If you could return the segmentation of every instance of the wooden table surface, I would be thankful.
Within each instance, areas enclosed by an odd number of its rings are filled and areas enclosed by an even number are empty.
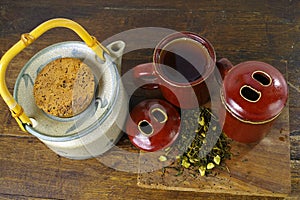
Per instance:
[[[292,186],[290,197],[300,197],[300,74],[300,1],[294,0],[228,0],[180,1],[166,0],[160,1],[150,0],[146,1],[134,0],[121,1],[117,0],[91,2],[82,0],[64,1],[20,1],[0,0],[0,57],[19,39],[21,34],[30,31],[42,22],[52,18],[63,17],[71,19],[79,23],[100,41],[127,30],[145,27],[161,27],[179,31],[186,30],[196,32],[211,41],[217,53],[218,58],[226,57],[236,64],[243,61],[252,60],[258,60],[274,64],[286,65],[288,71],[286,76],[289,88],[290,150]],[[254,199],[259,199],[253,196],[232,196],[228,194],[212,194],[148,189],[144,189],[137,186],[137,174],[118,171],[105,166],[95,159],[90,159],[82,161],[71,160],[56,155],[35,137],[20,130],[2,99],[0,103],[0,199],[205,199],[229,199],[233,198]],[[71,40],[79,40],[76,35],[65,29],[55,29],[44,35],[15,58],[9,66],[6,78],[9,89],[12,93],[16,78],[22,67],[32,55],[51,44],[62,41]],[[143,63],[151,60],[151,50],[138,50],[125,54],[123,58],[123,72],[138,64]],[[262,199],[273,199],[270,197],[258,197]],[[121,139],[126,141],[126,136]]]

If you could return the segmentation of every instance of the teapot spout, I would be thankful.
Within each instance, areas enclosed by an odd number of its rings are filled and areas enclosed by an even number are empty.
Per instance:
[[[109,51],[113,60],[117,67],[120,75],[121,73],[121,65],[123,52],[125,48],[125,42],[124,42],[120,40],[113,42],[107,45],[107,48]]]

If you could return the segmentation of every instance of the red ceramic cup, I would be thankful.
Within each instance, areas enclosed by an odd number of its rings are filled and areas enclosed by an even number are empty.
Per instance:
[[[269,132],[276,118],[279,116],[287,101],[288,95],[288,91],[286,82],[282,74],[275,68],[267,63],[256,61],[250,61],[241,63],[233,67],[229,60],[225,59],[221,59],[217,64],[224,78],[222,87],[220,93],[220,97],[222,104],[220,111],[221,124],[226,135],[236,141],[246,143],[259,142]]]
[[[165,98],[167,100],[178,107],[186,109],[197,107],[207,102],[210,98],[209,92],[206,83],[215,69],[216,55],[213,47],[208,40],[194,33],[188,32],[178,32],[168,36],[158,43],[154,51],[153,58],[153,62],[139,65],[134,68],[134,79],[142,81],[146,85],[144,88],[152,89],[155,88],[160,88],[162,94]]]

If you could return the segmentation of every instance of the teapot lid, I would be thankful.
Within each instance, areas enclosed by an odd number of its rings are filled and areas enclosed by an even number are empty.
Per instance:
[[[260,122],[264,123],[273,119],[279,115],[287,102],[288,94],[287,84],[282,74],[275,68],[267,63],[256,61],[248,61],[239,64],[232,68],[225,77],[223,83],[223,87],[221,91],[221,99],[227,110],[240,120],[247,122]]]

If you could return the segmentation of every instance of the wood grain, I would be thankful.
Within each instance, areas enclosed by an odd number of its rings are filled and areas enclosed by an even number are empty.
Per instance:
[[[218,193],[225,193],[236,194],[270,196],[288,196],[291,191],[291,185],[290,158],[289,154],[290,150],[289,131],[287,128],[289,124],[288,109],[287,107],[276,121],[269,134],[261,141],[257,144],[243,144],[235,142],[231,143],[231,153],[233,154],[231,160],[226,161],[227,170],[217,170],[211,175],[201,177],[198,173],[194,177],[189,174],[196,174],[189,170],[185,170],[182,175],[177,176],[177,171],[171,168],[166,168],[163,175],[161,170],[155,170],[154,172],[140,173],[138,179],[138,185],[142,187],[175,190],[203,192]],[[153,165],[159,164],[158,155],[154,159]],[[141,163],[141,167],[144,168],[143,163]]]
[[[291,182],[291,197],[300,197],[300,128],[299,124],[300,104],[300,81],[299,77],[300,53],[300,15],[298,11],[300,7],[300,2],[295,0],[237,0],[220,1],[216,0],[192,1],[166,0],[162,1],[150,0],[145,2],[138,0],[85,1],[83,0],[65,1],[56,0],[52,1],[39,1],[35,0],[25,1],[18,0],[14,1],[2,0],[0,4],[0,57],[14,44],[19,40],[21,33],[28,32],[44,21],[56,17],[64,17],[72,19],[84,26],[90,33],[102,41],[123,31],[141,27],[164,27],[178,31],[187,30],[199,33],[211,41],[217,52],[217,58],[228,57],[234,64],[248,60],[258,60],[270,63],[279,67],[288,66],[288,80],[290,92],[289,101],[290,136]],[[96,159],[81,161],[68,160],[57,156],[37,139],[28,133],[23,133],[12,118],[4,102],[0,99],[0,165],[0,199],[152,199],[236,199],[278,199],[270,197],[244,196],[237,196],[226,194],[218,194],[145,189],[138,187],[135,173],[128,173],[114,170],[102,164]],[[6,78],[8,88],[12,93],[16,78],[24,64],[38,51],[54,43],[69,40],[80,40],[76,35],[65,29],[54,29],[44,35],[27,48],[14,59],[9,66]],[[151,49],[146,50],[138,50],[125,54],[123,60],[123,72],[127,71],[137,64],[151,61]],[[148,96],[160,95],[154,92],[150,94],[139,90],[133,97],[134,103]],[[118,146],[130,147],[125,135]]]

